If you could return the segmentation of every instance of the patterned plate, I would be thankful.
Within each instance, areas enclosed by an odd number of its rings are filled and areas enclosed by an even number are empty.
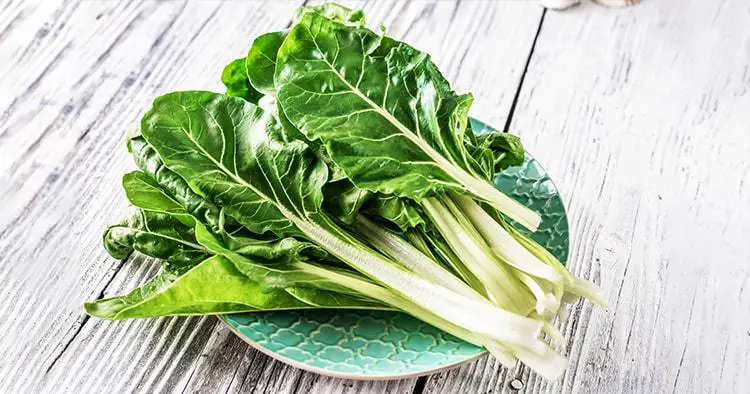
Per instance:
[[[325,375],[351,379],[385,380],[418,376],[445,370],[484,355],[484,350],[454,337],[403,313],[379,311],[311,310],[305,311],[263,312],[226,315],[221,318],[236,334],[263,353],[299,368]],[[501,190],[542,215],[542,224],[532,237],[550,251],[564,264],[567,260],[569,248],[568,223],[563,204],[556,188],[542,167],[528,154],[524,165],[508,169],[496,177],[495,184]],[[480,121],[472,120],[472,129],[481,133],[491,129]]]

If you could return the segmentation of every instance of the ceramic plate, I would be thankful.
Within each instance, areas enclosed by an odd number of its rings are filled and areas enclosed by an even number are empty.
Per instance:
[[[379,311],[311,310],[305,311],[264,312],[227,315],[221,318],[235,333],[261,352],[299,368],[325,375],[351,379],[393,379],[419,376],[444,370],[474,359],[484,354],[484,350],[454,337],[403,313]],[[496,176],[495,183],[496,187],[542,215],[542,224],[532,237],[556,256],[564,264],[567,260],[569,247],[568,224],[563,204],[556,188],[542,167],[529,155],[521,167],[511,168]],[[491,129],[480,121],[472,120],[473,130],[481,133]]]

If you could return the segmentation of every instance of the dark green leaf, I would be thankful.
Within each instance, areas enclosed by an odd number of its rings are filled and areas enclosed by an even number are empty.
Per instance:
[[[209,252],[196,241],[194,231],[170,215],[138,209],[123,222],[109,227],[104,234],[104,245],[107,251],[114,257],[120,259],[124,258],[133,250],[166,261],[165,268],[171,272],[182,272],[209,256]]]
[[[534,227],[539,220],[538,216],[499,191],[485,179],[481,166],[466,150],[465,144],[471,95],[456,95],[428,56],[407,45],[376,34],[369,30],[338,23],[315,13],[304,14],[298,24],[292,28],[278,52],[275,79],[278,100],[288,120],[311,140],[321,140],[333,160],[359,188],[420,200],[425,197],[448,191],[471,195],[489,203],[528,226]]]
[[[390,195],[377,194],[364,205],[363,211],[375,217],[379,217],[385,219],[399,227],[402,231],[419,226],[425,226],[426,220],[421,212],[420,208],[410,200]]]
[[[240,97],[256,104],[262,96],[248,81],[244,58],[240,58],[234,60],[225,67],[222,73],[221,79],[227,90],[226,94],[232,96]]]
[[[297,258],[290,258],[290,253],[284,253],[282,259],[271,260],[252,258],[247,257],[227,248],[212,234],[199,224],[196,231],[198,242],[213,253],[224,256],[234,263],[238,270],[255,281],[263,288],[289,288],[295,286],[302,286],[313,287],[325,291],[333,290],[339,293],[357,295],[352,291],[333,282],[322,276],[308,272],[302,268],[307,264],[317,264],[308,262],[302,262]],[[362,280],[370,281],[359,274],[332,267],[319,266],[326,270],[332,270],[354,276]]]
[[[357,26],[361,27],[365,26],[365,18],[364,13],[360,10],[354,10],[335,3],[326,3],[316,6],[304,6],[299,8],[296,12],[294,19],[295,23],[299,21],[305,14],[314,13],[321,15],[329,19],[352,26]]]
[[[497,131],[480,134],[477,138],[479,146],[489,149],[493,154],[494,172],[499,172],[509,167],[523,165],[525,154],[525,150],[521,142],[520,138],[514,135]]]
[[[171,204],[176,203],[197,220],[206,224],[215,232],[219,233],[226,227],[231,232],[236,226],[232,223],[224,223],[224,219],[221,209],[194,192],[183,178],[165,166],[162,160],[154,149],[146,141],[141,135],[129,140],[128,145],[137,165],[146,176],[126,174],[122,181],[128,197],[132,204],[148,210],[162,211],[171,205],[173,212],[180,210]],[[146,180],[149,176],[153,182]]]
[[[188,181],[192,187],[214,203],[224,208],[227,212],[250,230],[258,234],[270,231],[281,237],[293,235],[306,236],[298,227],[303,220],[319,211],[322,201],[322,188],[328,178],[326,166],[300,141],[283,141],[280,127],[274,117],[243,100],[207,92],[176,92],[157,98],[151,110],[143,117],[142,134],[157,151],[168,167]]]
[[[380,192],[418,198],[439,191],[463,188],[443,167],[450,165],[442,155],[463,161],[463,137],[455,127],[467,121],[461,115],[465,114],[471,102],[471,96],[456,96],[426,56],[405,45],[386,40],[388,44],[384,46],[382,37],[366,29],[356,29],[337,23],[315,14],[307,14],[291,31],[280,51],[276,74],[276,85],[280,102],[289,120],[311,139],[320,139],[325,143],[332,158],[359,187]],[[458,114],[452,123],[452,113]]]
[[[286,36],[286,31],[280,31],[267,33],[259,36],[254,40],[252,45],[245,60],[245,65],[249,82],[255,89],[265,95],[275,96],[275,91],[273,79],[278,49]]]
[[[223,231],[214,233],[221,238],[221,242],[229,249],[243,255],[259,257],[271,261],[287,261],[301,259],[304,255],[314,258],[322,258],[327,257],[327,253],[314,244],[292,238],[286,238],[280,239],[273,236],[262,236],[251,233],[241,228],[231,233]],[[140,172],[126,173],[124,185],[126,193],[130,201],[136,206],[148,211],[163,213],[173,216],[191,229],[197,224],[194,218],[157,183],[145,173]],[[167,255],[158,255],[148,254],[163,259],[167,259]]]
[[[177,201],[171,196],[151,177],[140,170],[124,174],[122,182],[125,192],[128,199],[134,206],[154,212],[158,212],[173,216],[183,224],[190,227],[195,226],[195,221],[192,215]]]
[[[356,187],[347,179],[337,180],[326,184],[323,191],[325,198],[325,207],[327,211],[340,220],[345,223],[350,224],[354,222],[355,217],[359,214],[360,210],[365,202],[372,197],[374,193]]]

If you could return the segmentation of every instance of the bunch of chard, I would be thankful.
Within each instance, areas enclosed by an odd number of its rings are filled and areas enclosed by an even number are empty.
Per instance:
[[[227,94],[198,91],[172,92],[157,98],[127,142],[139,170],[124,175],[123,186],[134,212],[104,233],[105,247],[113,257],[123,259],[134,251],[162,260],[162,271],[145,284],[126,295],[86,303],[88,314],[109,319],[320,308],[386,309],[403,311],[467,341],[485,348],[508,367],[520,360],[550,380],[563,373],[566,360],[551,347],[562,338],[551,322],[581,295],[603,304],[595,286],[572,276],[549,252],[511,225],[511,221],[533,232],[540,223],[539,215],[497,190],[491,180],[497,172],[524,161],[524,150],[518,138],[498,131],[475,136],[467,117],[473,96],[456,94],[427,54],[365,26],[363,13],[334,4],[300,8],[290,29],[257,36],[246,57],[231,62],[221,74]]]

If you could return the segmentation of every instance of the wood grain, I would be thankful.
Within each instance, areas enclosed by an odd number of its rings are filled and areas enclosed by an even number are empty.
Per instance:
[[[571,359],[568,373],[559,382],[547,383],[520,368],[508,377],[496,363],[486,360],[429,379],[425,392],[506,392],[510,378],[519,378],[525,391],[615,393],[714,392],[737,393],[750,391],[750,313],[749,276],[750,192],[749,188],[750,116],[750,72],[750,31],[746,23],[750,8],[745,1],[710,2],[685,0],[678,8],[664,2],[646,2],[632,9],[616,11],[585,5],[563,13],[547,13],[527,72],[511,126],[546,167],[565,197],[571,224],[573,246],[569,267],[577,275],[594,279],[607,291],[609,309],[594,308],[588,303],[577,305],[562,330],[568,340],[564,350]]]
[[[255,34],[286,26],[299,2],[4,2],[0,8],[0,307],[0,392],[229,392],[332,393],[507,392],[513,379],[527,392],[750,392],[750,267],[746,264],[750,255],[750,131],[750,31],[747,27],[750,7],[745,0],[717,2],[686,0],[678,8],[657,0],[619,11],[585,4],[564,12],[546,12],[531,2],[368,1],[347,3],[364,9],[371,25],[383,23],[391,33],[432,54],[456,89],[474,93],[473,115],[498,127],[509,126],[549,170],[566,199],[573,233],[570,269],[603,285],[611,305],[607,310],[577,303],[562,328],[571,365],[563,380],[548,384],[521,366],[509,371],[488,358],[427,378],[382,382],[358,382],[328,378],[291,368],[256,352],[212,317],[174,318],[110,322],[87,318],[80,307],[83,300],[122,293],[143,282],[157,271],[156,263],[143,257],[115,263],[100,246],[101,231],[126,205],[118,180],[130,163],[122,143],[124,127],[137,119],[155,95],[172,90],[221,89],[218,76],[222,66],[245,52]]]
[[[174,371],[181,357],[199,356],[201,346],[187,346],[194,341],[205,342],[216,323],[214,318],[145,321],[123,326],[87,320],[80,306],[84,300],[98,297],[123,266],[109,258],[100,246],[101,231],[126,205],[118,179],[130,163],[123,145],[123,127],[136,120],[157,93],[178,89],[200,88],[219,89],[218,74],[225,63],[245,51],[251,36],[264,31],[285,26],[296,3],[135,3],[101,2],[86,4],[66,3],[51,8],[46,4],[25,3],[13,28],[0,43],[0,52],[12,54],[14,77],[3,74],[2,86],[4,106],[1,141],[2,175],[0,190],[3,206],[0,218],[0,292],[4,300],[1,307],[0,337],[0,392],[29,389],[37,385],[46,374],[47,387],[94,388],[89,382],[100,380],[101,387],[150,388],[178,382],[181,372],[150,375],[150,371]],[[118,342],[135,353],[122,352],[107,358],[107,346],[94,347],[93,342],[78,343],[88,336]],[[137,353],[157,364],[136,368]],[[106,290],[123,292],[141,282],[132,282]],[[172,349],[176,358],[156,358],[165,349]],[[28,35],[33,30],[49,32]],[[134,333],[144,334],[138,341]],[[216,40],[223,45],[209,45]]]

